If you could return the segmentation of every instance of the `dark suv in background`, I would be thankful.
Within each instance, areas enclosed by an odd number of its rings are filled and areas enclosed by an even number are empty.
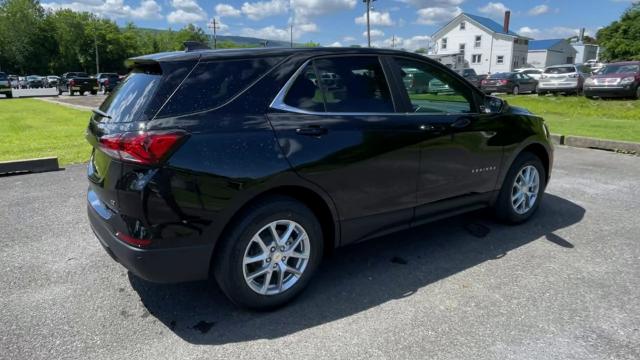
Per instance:
[[[9,78],[5,73],[1,72],[0,73],[0,94],[4,94],[7,98],[11,98],[13,97],[11,80]]]
[[[93,148],[88,167],[88,214],[92,228],[108,253],[135,275],[154,282],[174,282],[215,278],[223,292],[239,306],[268,309],[285,303],[305,288],[327,250],[475,209],[493,207],[499,219],[513,224],[527,220],[538,208],[552,169],[553,154],[548,130],[542,118],[482,93],[454,72],[432,60],[406,52],[374,49],[264,49],[190,51],[158,54],[130,59],[131,73],[92,115],[86,135]],[[403,77],[420,72],[445,84],[449,90],[443,94],[424,94],[408,89]]]

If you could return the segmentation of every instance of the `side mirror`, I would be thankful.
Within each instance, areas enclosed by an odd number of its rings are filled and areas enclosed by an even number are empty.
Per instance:
[[[484,102],[483,111],[486,113],[499,113],[503,111],[507,104],[506,101],[503,100],[499,98],[491,96],[486,96]]]

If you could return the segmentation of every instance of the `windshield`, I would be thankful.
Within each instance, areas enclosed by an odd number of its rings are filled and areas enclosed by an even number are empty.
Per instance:
[[[572,73],[576,72],[576,71],[575,67],[571,66],[567,66],[565,67],[551,67],[546,69],[545,72],[547,74],[563,74]]]
[[[616,74],[631,73],[635,73],[640,72],[640,65],[638,64],[634,64],[630,65],[609,65],[605,66],[603,70],[600,71],[600,74]]]
[[[509,79],[512,75],[512,73],[496,73],[498,74],[493,74],[488,77],[490,79]]]

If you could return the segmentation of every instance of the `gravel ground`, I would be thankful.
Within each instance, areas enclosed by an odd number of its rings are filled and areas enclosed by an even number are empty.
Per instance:
[[[556,153],[556,164],[550,186],[537,215],[527,224],[512,227],[497,224],[484,212],[476,212],[342,249],[326,260],[308,290],[291,305],[271,313],[251,313],[233,307],[215,287],[203,282],[172,285],[149,284],[132,276],[108,257],[90,230],[85,213],[86,174],[83,166],[70,166],[65,171],[0,178],[0,286],[0,359],[109,359],[116,358],[161,359],[329,358],[344,359],[398,358],[461,359],[640,359],[640,224],[636,218],[640,211],[640,157],[590,150],[559,147]]]

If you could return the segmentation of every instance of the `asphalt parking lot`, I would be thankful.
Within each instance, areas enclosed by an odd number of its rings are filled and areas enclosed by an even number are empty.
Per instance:
[[[119,358],[154,359],[334,358],[345,359],[393,358],[448,359],[640,359],[640,345],[640,210],[640,158],[590,149],[557,148],[554,174],[539,212],[529,223],[516,227],[497,224],[484,211],[465,215],[342,249],[324,262],[320,272],[306,292],[291,305],[272,313],[252,313],[235,308],[214,288],[203,282],[173,285],[149,284],[130,275],[104,252],[91,232],[85,216],[86,175],[84,165],[69,166],[65,171],[0,178],[0,347],[1,359],[96,359]]]

